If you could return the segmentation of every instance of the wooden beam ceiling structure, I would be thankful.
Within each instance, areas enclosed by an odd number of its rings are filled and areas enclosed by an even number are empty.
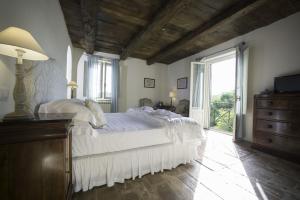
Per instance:
[[[190,32],[186,35],[170,45],[163,49],[152,57],[147,60],[147,64],[150,65],[156,62],[158,62],[164,58],[181,49],[181,48],[189,43],[193,42],[195,40],[203,33],[216,25],[221,23],[225,23],[248,13],[259,6],[260,5],[266,2],[266,0],[243,0],[225,10],[194,30]]]
[[[148,65],[156,62],[170,64],[176,61],[199,52],[226,41],[272,23],[300,11],[300,0],[294,0],[191,0],[80,0],[60,0],[61,7],[63,12],[70,37],[74,47],[82,48],[88,53],[92,54],[95,51],[117,54],[123,59],[131,57],[147,60]]]
[[[189,6],[190,6],[192,0],[171,0],[171,2],[165,5],[165,7],[158,11],[158,12],[153,18],[150,23],[130,40],[129,43],[126,47],[122,52],[121,57],[123,60],[130,56],[135,49],[150,38],[152,34],[163,29],[166,24],[176,15],[187,8]]]
[[[82,20],[83,26],[84,38],[85,39],[81,40],[82,45],[87,53],[89,54],[93,54],[95,49],[96,38],[97,26],[96,13],[97,15],[97,0],[81,0],[80,3]]]

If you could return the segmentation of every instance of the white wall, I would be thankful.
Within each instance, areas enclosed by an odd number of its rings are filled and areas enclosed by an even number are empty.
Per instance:
[[[68,45],[71,45],[61,8],[58,0],[26,0],[26,2],[22,2],[18,0],[1,0],[0,13],[0,31],[10,26],[15,26],[26,30],[30,32],[47,54],[52,60],[48,62],[47,66],[51,65],[55,65],[55,70],[63,74],[62,76],[65,80],[66,67],[67,49]],[[0,101],[0,118],[7,112],[13,111],[13,104],[12,92],[14,87],[15,75],[14,77],[15,63],[15,59],[2,56],[0,56],[0,87],[7,88],[9,89],[9,99],[6,101]],[[57,81],[61,85],[55,87],[57,96],[56,94],[55,98],[66,98],[66,79],[63,85],[61,80]]]
[[[13,98],[12,93],[13,88],[13,84],[15,80],[14,76],[15,72],[15,68],[9,66],[13,65],[15,63],[12,60],[5,56],[0,55],[0,103],[0,120],[4,114],[11,112],[14,106]]]
[[[175,106],[179,101],[180,100],[184,99],[188,99],[190,98],[190,94],[189,90],[190,86],[190,67],[190,63],[189,59],[182,59],[170,65],[168,65],[168,85],[167,87],[169,91],[175,90],[177,93],[175,101]],[[188,77],[188,85],[187,89],[177,89],[177,79],[182,78],[184,77]]]
[[[144,98],[146,97],[152,99],[153,103],[160,101],[166,101],[168,93],[167,87],[167,66],[163,64],[159,64],[147,65],[145,60],[137,59],[133,58],[129,58],[124,61],[120,61],[121,75],[120,100],[120,111],[126,111],[128,108],[138,106],[138,102],[140,98]],[[144,88],[144,78],[151,78],[155,79],[155,88]]]
[[[168,66],[169,78],[169,88],[175,87],[175,79],[180,76],[186,76],[190,71],[190,62],[195,60],[197,58],[213,54],[214,53],[234,46],[243,41],[250,47],[249,67],[248,78],[248,91],[245,140],[252,141],[253,107],[253,98],[254,94],[257,94],[266,89],[273,89],[273,78],[277,76],[300,73],[300,12],[293,15],[265,27],[261,28],[239,37],[233,39],[192,56],[179,61]],[[186,92],[183,96],[190,97]]]
[[[77,73],[78,69],[78,65],[79,66],[83,64],[79,64],[81,58],[84,52],[84,50],[82,49],[77,48],[73,47],[72,56],[72,80],[76,82],[77,81],[78,71]]]

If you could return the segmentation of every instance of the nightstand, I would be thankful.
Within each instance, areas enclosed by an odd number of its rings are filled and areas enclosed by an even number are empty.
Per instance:
[[[158,106],[154,108],[157,109],[163,109],[168,110],[172,112],[175,112],[176,108],[175,106],[165,105],[161,105],[163,106]]]
[[[60,200],[71,199],[72,193],[72,175],[71,134],[67,133],[67,128],[74,114],[43,114],[34,117],[34,119],[25,121],[16,121],[0,122],[0,129],[0,193],[1,199],[6,200],[6,199],[15,200],[19,199],[28,200],[36,199],[41,200]]]

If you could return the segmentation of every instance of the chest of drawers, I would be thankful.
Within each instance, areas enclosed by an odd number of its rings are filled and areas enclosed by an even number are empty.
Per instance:
[[[71,122],[73,115],[69,114],[41,114],[32,120],[22,121],[12,121],[0,123],[0,200],[67,200],[71,199],[72,193],[72,171],[71,139],[71,135],[67,131],[68,124]]]
[[[300,160],[300,94],[273,94],[275,95],[265,96],[256,95],[254,98],[254,105],[253,138],[253,147],[257,149],[263,150],[276,155],[287,158],[291,160],[299,162]]]

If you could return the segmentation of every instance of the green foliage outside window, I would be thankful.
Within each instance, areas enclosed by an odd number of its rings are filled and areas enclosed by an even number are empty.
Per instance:
[[[228,132],[232,132],[233,131],[234,111],[234,102],[235,104],[234,98],[235,97],[233,90],[232,92],[227,92],[220,95],[216,95],[212,97],[211,103],[210,122],[210,127],[214,128]]]

